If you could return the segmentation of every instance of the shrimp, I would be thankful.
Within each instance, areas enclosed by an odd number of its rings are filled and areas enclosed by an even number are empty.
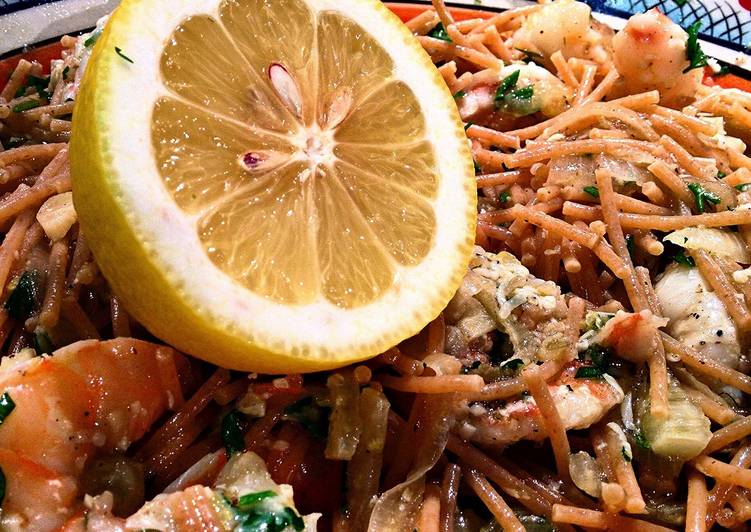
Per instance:
[[[130,517],[123,519],[112,516],[112,499],[109,493],[87,500],[87,508],[83,514],[72,519],[64,528],[64,532],[86,532],[159,530],[163,532],[189,532],[197,530],[227,531],[238,530],[292,530],[314,532],[320,514],[300,516],[294,506],[292,487],[286,484],[278,485],[271,478],[262,459],[252,452],[236,453],[221,470],[213,488],[202,485],[194,485],[177,492],[159,494]]]
[[[684,73],[689,64],[686,52],[688,34],[657,9],[653,9],[645,13],[632,16],[623,29],[613,37],[614,63],[621,77],[615,91],[625,94],[633,94],[656,89],[660,91],[661,103],[678,107],[692,99],[702,81],[702,69],[694,69]]]
[[[578,362],[570,362],[558,377],[547,385],[555,403],[563,425],[566,430],[584,429],[598,421],[612,408],[624,400],[624,392],[613,378],[606,374],[604,379],[584,379],[575,377],[577,370],[582,365]],[[523,439],[537,441],[547,438],[539,409],[530,395],[498,407],[489,409],[479,403],[468,407],[468,416],[460,427],[462,435],[482,445],[492,447],[504,447]]]
[[[645,362],[650,356],[653,350],[659,328],[667,325],[668,319],[656,316],[650,310],[644,310],[638,313],[629,313],[619,310],[615,315],[599,312],[590,312],[587,316],[587,322],[591,323],[598,320],[606,322],[600,327],[592,327],[581,337],[577,346],[581,349],[585,349],[594,344],[600,345],[611,348],[622,358],[635,362]]]
[[[121,338],[104,342],[92,340],[78,342],[57,350],[53,355],[13,361],[0,369],[0,392],[15,405],[0,426],[0,465],[7,481],[6,497],[3,502],[0,526],[8,530],[28,529],[32,523],[35,531],[57,530],[79,506],[79,483],[83,470],[93,457],[124,449],[144,435],[154,421],[169,408],[173,408],[183,400],[175,363],[176,355],[172,349],[137,340]]]
[[[559,50],[566,59],[574,57],[593,61],[603,67],[611,62],[613,31],[609,27],[594,20],[591,15],[591,8],[585,3],[572,0],[558,0],[547,4],[537,11],[528,16],[522,25],[513,36],[513,44],[515,48],[541,52],[546,59]]]
[[[740,362],[741,348],[737,329],[722,302],[712,290],[698,269],[671,264],[655,284],[655,292],[663,308],[663,315],[669,319],[667,330],[674,338],[695,349],[707,357],[733,369],[737,368]]]
[[[456,100],[462,120],[503,130],[513,128],[519,118],[539,112],[548,117],[555,116],[564,110],[571,95],[565,85],[548,70],[532,63],[515,63],[502,68],[496,79],[489,83],[482,83],[469,87],[463,96]],[[518,76],[515,84],[508,86],[504,94],[497,94],[498,87],[511,76]],[[514,91],[531,86],[531,97],[513,98]]]

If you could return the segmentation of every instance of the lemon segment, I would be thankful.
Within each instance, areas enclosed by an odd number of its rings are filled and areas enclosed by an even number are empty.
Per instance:
[[[192,354],[229,368],[277,373],[326,369],[373,356],[415,333],[439,313],[459,286],[474,238],[476,199],[471,157],[453,99],[424,51],[398,19],[376,0],[355,0],[343,6],[335,0],[187,0],[166,8],[156,0],[124,0],[116,10],[94,49],[76,106],[71,148],[75,206],[93,251],[107,279],[133,315],[157,336]],[[114,52],[115,46],[127,53],[133,64]]]

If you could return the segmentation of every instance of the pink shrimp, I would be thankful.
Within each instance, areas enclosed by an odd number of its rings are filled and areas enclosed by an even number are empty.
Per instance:
[[[0,391],[16,405],[0,426],[0,465],[7,481],[6,496],[2,505],[2,525],[25,530],[30,526],[39,531],[56,530],[80,507],[79,479],[91,457],[117,450],[123,450],[141,437],[164,411],[181,403],[182,397],[175,362],[176,354],[172,349],[137,340],[120,338],[103,342],[91,340],[71,344],[46,357],[38,357],[16,363],[0,372]]]
[[[691,99],[702,82],[702,68],[685,71],[689,64],[686,54],[686,48],[688,36],[685,31],[655,8],[645,13],[632,16],[624,28],[613,39],[615,67],[622,76],[617,88],[620,92],[631,94],[658,89],[664,104],[679,106]]]
[[[575,378],[576,373],[581,364],[576,360],[568,364],[558,377],[548,385],[562,422],[566,430],[586,428],[603,418],[608,411],[623,400],[624,394],[614,379],[607,377],[603,379]],[[504,447],[523,439],[530,440],[541,440],[547,437],[543,427],[540,411],[532,397],[525,397],[496,408],[489,409],[479,404],[469,407],[469,414],[460,429],[464,436],[485,446],[492,447]]]

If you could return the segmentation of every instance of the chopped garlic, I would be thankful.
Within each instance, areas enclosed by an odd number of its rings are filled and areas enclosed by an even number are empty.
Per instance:
[[[42,205],[38,212],[36,217],[48,238],[53,241],[59,240],[64,237],[72,226],[77,220],[77,215],[74,206],[71,192],[65,192],[51,197]]]

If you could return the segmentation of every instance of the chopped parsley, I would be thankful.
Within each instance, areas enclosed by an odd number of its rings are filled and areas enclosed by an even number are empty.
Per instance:
[[[467,131],[474,123],[470,121],[464,125],[464,130]]]
[[[506,191],[503,191],[499,196],[499,200],[501,203],[505,203],[509,201],[510,197],[510,193]]]
[[[524,366],[524,361],[519,358],[513,358],[508,360],[501,364],[501,368],[514,372],[517,372],[520,368]]]
[[[600,368],[592,366],[582,366],[577,369],[575,376],[575,378],[580,379],[601,379],[603,376],[603,372]]]
[[[101,35],[102,31],[101,30],[97,30],[92,33],[84,42],[84,47],[88,48],[94,45],[97,41]]]
[[[727,174],[726,173],[722,171],[718,171],[716,177],[718,178],[716,179],[721,179],[725,178]]]
[[[478,161],[473,161],[474,165],[475,175],[480,174],[482,173],[482,169],[480,165],[476,162]]]
[[[673,261],[681,265],[688,267],[695,267],[695,260],[691,257],[686,255],[683,250],[672,257]]]
[[[531,50],[520,48],[514,48],[518,51],[524,54],[523,60],[529,62],[529,61],[540,64],[544,61],[543,55],[537,52]]]
[[[119,47],[115,47],[114,49],[119,56],[128,62],[134,65],[134,61],[123,53],[123,52]]]
[[[690,70],[703,67],[708,66],[708,58],[701,49],[698,39],[698,34],[702,24],[701,22],[697,20],[687,29],[688,37],[686,45],[686,55],[690,65],[684,69],[683,73],[689,72]]]
[[[221,434],[223,443],[228,457],[245,450],[245,446],[243,431],[240,424],[241,419],[240,414],[237,410],[232,410],[223,417],[221,423]]]
[[[37,100],[27,100],[16,105],[12,108],[12,112],[16,113],[20,113],[27,110],[33,109],[40,106],[40,102]]]
[[[717,195],[704,189],[702,186],[697,183],[689,183],[687,186],[694,196],[696,207],[699,213],[705,212],[706,201],[716,205],[721,201]]]
[[[582,360],[588,360],[592,365],[582,366],[578,368],[574,378],[581,379],[601,379],[609,367],[612,354],[610,349],[594,342],[582,353],[578,356]]]
[[[747,190],[750,185],[751,187],[751,183],[743,183],[739,184],[734,186],[736,187],[733,187],[739,191],[743,192]]]
[[[590,345],[584,353],[585,357],[592,361],[593,365],[604,371],[609,367],[612,354],[609,348],[603,346],[595,343]]]
[[[688,0],[673,0],[674,3],[680,7],[682,7],[687,4]]]
[[[328,433],[329,415],[329,409],[318,405],[312,396],[302,399],[288,406],[284,411],[284,418],[298,422],[309,431],[311,435],[319,439],[325,439]]]
[[[277,495],[272,490],[242,495],[235,506],[235,510],[239,523],[236,529],[245,532],[281,532],[290,527],[297,531],[303,530],[305,526],[303,519],[289,506],[278,510],[278,505],[266,504]]]
[[[5,420],[15,408],[15,404],[10,395],[6,391],[0,398],[0,424],[2,424]]]
[[[439,24],[428,33],[428,36],[441,40],[448,42],[452,42],[452,40],[448,34],[442,23],[437,23]]]
[[[15,319],[23,321],[30,317],[37,307],[40,299],[39,273],[35,271],[25,271],[21,276],[16,286],[10,294],[4,306],[10,316]]]
[[[730,73],[730,66],[726,64],[721,66],[719,71],[714,74],[714,77],[719,77],[724,76]]]
[[[586,186],[582,188],[584,192],[595,198],[599,198],[599,189],[595,186]]]
[[[453,94],[453,98],[456,99],[460,99],[466,96],[466,94],[467,94],[465,90],[460,90]]]
[[[534,94],[534,85],[530,85],[518,89],[511,92],[509,96],[515,99],[523,100],[527,100],[531,99]]]
[[[23,86],[18,89],[15,96],[20,97],[26,94],[29,89],[33,89],[41,98],[48,100],[50,99],[50,94],[47,89],[49,88],[50,77],[40,77],[32,75],[28,75],[26,80]]]
[[[496,90],[494,98],[495,107],[499,107],[503,102],[506,96],[509,92],[515,88],[519,78],[520,70],[516,70],[508,76],[503,79]]]
[[[276,496],[276,492],[269,490],[265,491],[247,494],[240,497],[236,506],[239,510],[244,511],[255,505],[262,500]]]
[[[632,436],[636,445],[643,449],[650,449],[651,445],[644,434],[642,430],[635,430],[630,432]]]

